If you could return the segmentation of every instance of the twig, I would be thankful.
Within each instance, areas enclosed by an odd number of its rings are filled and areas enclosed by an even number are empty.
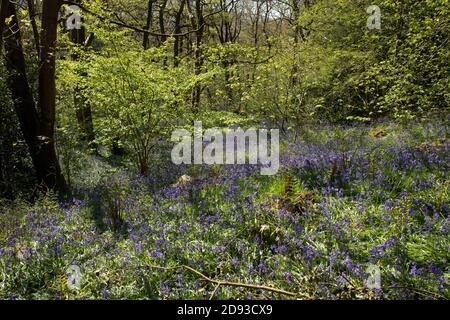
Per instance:
[[[222,285],[218,284],[217,284],[209,299],[210,300],[212,300],[216,293],[220,287]]]

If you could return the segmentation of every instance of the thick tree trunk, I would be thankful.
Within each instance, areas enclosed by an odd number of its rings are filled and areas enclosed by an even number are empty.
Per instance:
[[[59,10],[62,4],[62,0],[43,0],[43,7],[41,41],[40,69],[39,78],[39,92],[38,105],[41,115],[41,126],[40,130],[42,135],[48,142],[42,146],[42,153],[46,155],[44,159],[46,163],[42,163],[42,169],[45,176],[44,180],[47,187],[63,191],[66,187],[66,182],[61,172],[58,160],[56,155],[54,135],[56,94],[55,69],[55,49],[57,37],[58,17]]]
[[[66,182],[61,172],[55,149],[54,134],[55,112],[55,67],[54,46],[56,38],[57,17],[60,1],[46,0],[44,4],[43,35],[42,40],[39,99],[40,113],[36,110],[36,106],[26,74],[26,65],[23,51],[21,34],[17,19],[15,6],[13,2],[9,3],[7,15],[12,17],[12,21],[4,33],[6,66],[8,71],[7,81],[14,101],[15,108],[25,140],[28,146],[39,183],[44,188],[63,192],[66,191]]]
[[[56,82],[55,84],[55,50],[57,35],[58,12],[62,2],[58,0],[47,0],[43,2],[43,12],[41,38],[42,43],[40,56],[39,89],[39,94],[38,105],[41,112],[42,131],[48,139],[53,139],[54,134],[55,112]]]

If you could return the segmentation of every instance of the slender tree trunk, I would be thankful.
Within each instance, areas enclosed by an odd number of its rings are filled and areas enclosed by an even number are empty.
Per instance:
[[[35,9],[35,5],[34,0],[27,0],[29,15],[34,37],[36,51],[38,56],[40,53],[40,41],[38,27],[36,22],[36,18],[37,14]]]
[[[299,67],[298,65],[296,52],[298,51],[299,41],[300,36],[299,33],[299,24],[298,20],[300,15],[300,4],[299,0],[292,0],[293,21],[294,41],[294,56],[295,54],[294,60],[295,58],[291,72],[291,83],[293,87],[297,86],[299,82],[298,75]]]
[[[176,34],[180,34],[181,32],[181,20],[183,11],[184,11],[186,0],[181,0],[180,6],[175,18],[175,28],[174,33]],[[174,65],[175,67],[179,66],[180,43],[182,39],[183,38],[179,36],[175,36],[174,49]]]
[[[76,112],[77,120],[81,131],[82,139],[89,144],[89,147],[95,152],[97,146],[95,144],[95,136],[93,122],[91,105],[87,101],[85,97],[83,92],[85,88],[82,86],[78,85],[75,90],[74,101]],[[84,26],[78,29],[74,29],[70,30],[70,38],[73,43],[78,46],[84,47],[89,45],[86,40],[86,30]],[[77,61],[80,57],[76,54],[72,54],[72,60]],[[85,77],[88,75],[85,71],[80,72],[80,76]],[[89,37],[91,43],[94,36],[91,34],[90,39]],[[74,3],[78,3],[81,1],[77,0]]]
[[[205,20],[203,14],[203,6],[201,0],[195,0],[195,18],[192,12],[189,1],[187,3],[187,7],[189,11],[191,17],[191,21],[192,27],[196,30],[195,35],[194,62],[194,74],[197,76],[201,74],[203,65],[203,54],[202,50],[204,29],[205,25]],[[192,108],[194,113],[200,112],[201,88],[201,84],[197,83],[194,87],[192,95]]]
[[[159,25],[160,33],[161,33],[159,45],[162,45],[167,40],[167,36],[165,36],[165,11],[168,1],[169,0],[163,0],[159,10],[159,15],[158,19],[159,21]]]
[[[308,8],[311,6],[311,2],[308,0],[300,1],[302,0],[292,0],[291,4],[293,17],[291,22],[294,33],[294,52],[297,53],[299,48],[301,44],[300,40],[305,41],[308,35],[309,34],[305,34],[305,30],[299,23],[299,19],[301,15],[302,11],[302,3],[304,8]],[[291,83],[293,87],[297,86],[299,83],[298,73],[299,71],[299,64],[297,55],[295,55],[293,67],[291,71]]]
[[[256,49],[258,47],[259,37],[259,27],[261,11],[261,9],[262,5],[264,4],[257,0],[256,3],[256,9],[254,27],[254,45]]]
[[[202,71],[203,63],[203,52],[202,47],[203,43],[204,23],[203,13],[202,8],[201,0],[196,0],[197,30],[196,37],[195,60],[195,74],[200,75]],[[200,111],[201,88],[201,84],[196,84],[194,92],[194,109],[196,112]]]
[[[216,25],[216,29],[218,33],[220,43],[224,46],[231,43],[235,43],[239,35],[239,16],[237,10],[237,3],[233,1],[229,3],[226,1],[220,0],[220,9],[222,10],[222,14],[220,20],[220,25]],[[222,66],[224,70],[224,75],[225,83],[224,85],[227,97],[227,101],[225,102],[227,107],[233,106],[233,90],[231,84],[231,76],[230,69],[235,63],[233,56],[228,53],[222,57]],[[240,106],[237,103],[235,113],[239,113]],[[228,4],[232,6],[228,10],[227,8]]]
[[[145,30],[150,30],[151,27],[153,22],[153,6],[156,0],[149,0],[148,3],[147,15],[147,19],[146,23]],[[143,46],[144,50],[147,50],[148,49],[150,44],[149,39],[150,35],[149,32],[145,32],[143,38]]]

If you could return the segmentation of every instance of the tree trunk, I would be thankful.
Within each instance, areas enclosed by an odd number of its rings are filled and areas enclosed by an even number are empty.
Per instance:
[[[43,7],[41,41],[40,69],[39,76],[39,92],[38,105],[41,115],[40,119],[41,125],[40,131],[42,135],[49,142],[44,144],[41,151],[45,156],[43,160],[47,163],[41,163],[44,176],[44,180],[47,187],[63,191],[66,187],[66,182],[61,172],[58,160],[56,155],[54,134],[55,118],[56,96],[55,67],[55,49],[57,37],[58,17],[59,10],[62,4],[62,0],[43,0]]]
[[[34,0],[27,0],[29,15],[34,37],[36,51],[38,56],[40,53],[40,41],[38,27],[36,22],[36,18],[37,14],[35,9],[35,5]]]
[[[57,17],[61,1],[46,0],[44,4],[43,29],[42,37],[41,64],[39,84],[39,114],[38,112],[26,74],[26,65],[23,51],[21,34],[18,22],[14,3],[10,1],[7,15],[12,17],[11,23],[4,33],[6,66],[8,73],[7,80],[14,102],[15,108],[25,140],[27,144],[40,186],[46,189],[52,189],[56,191],[65,192],[67,188],[65,180],[61,172],[55,149],[54,133],[55,113],[55,67],[54,46],[56,39]]]
[[[9,0],[0,0],[0,56],[2,55],[3,49],[3,37],[2,37],[5,26],[5,20],[7,16]]]
[[[186,0],[181,0],[180,6],[175,18],[175,26],[174,33],[176,34],[180,34],[181,32],[181,20],[183,11],[185,6]],[[179,66],[179,62],[180,46],[181,36],[175,36],[174,49],[174,66],[177,67]]]
[[[169,0],[163,0],[159,10],[159,18],[158,16],[160,32],[161,34],[159,44],[160,46],[164,44],[164,43],[167,39],[167,37],[165,34],[165,11],[168,1]]]
[[[149,31],[151,27],[153,22],[153,8],[154,2],[157,0],[149,0],[148,3],[147,15],[147,19],[146,23],[145,30]],[[150,44],[149,39],[150,35],[149,32],[145,32],[143,38],[143,46],[144,50],[147,50],[148,49]]]
[[[297,54],[299,43],[299,22],[298,20],[300,16],[300,4],[298,0],[293,0],[292,3],[293,22],[294,40],[294,50],[295,54],[294,59],[295,59],[291,72],[291,81],[292,87],[295,88],[299,83],[298,75],[299,69],[297,58]]]
[[[187,3],[187,7],[189,11],[190,16],[192,17],[191,20],[192,27],[196,30],[195,34],[194,63],[194,73],[196,76],[200,75],[202,70],[203,64],[203,54],[202,50],[204,29],[205,25],[205,19],[203,15],[203,5],[201,0],[195,0],[195,18],[194,16],[189,1]],[[197,83],[193,88],[192,97],[192,111],[197,114],[200,110],[201,90],[201,84]]]
[[[81,134],[83,140],[88,143],[89,147],[95,152],[97,147],[95,144],[95,137],[91,105],[87,101],[84,95],[84,87],[78,85],[75,90],[74,101],[76,112],[77,119]],[[70,38],[73,43],[78,46],[84,47],[89,45],[89,43],[86,43],[86,30],[84,26],[80,26],[82,27],[78,29],[77,28],[70,30]],[[72,54],[72,60],[77,61],[80,57],[76,54]],[[85,77],[88,76],[86,72],[82,71],[79,76]],[[93,34],[91,35],[88,42],[92,42]],[[74,3],[78,3],[81,1],[77,0]]]

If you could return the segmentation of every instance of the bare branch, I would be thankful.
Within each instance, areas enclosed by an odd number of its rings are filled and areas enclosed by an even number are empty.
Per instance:
[[[244,283],[236,282],[225,281],[212,279],[199,271],[191,267],[186,265],[182,265],[173,267],[164,267],[152,265],[144,266],[140,268],[149,268],[170,271],[181,269],[184,269],[196,275],[203,280],[216,285],[215,289],[213,293],[209,299],[212,299],[220,286],[226,286],[239,287],[251,289],[255,289],[267,291],[284,295],[292,297],[299,298],[302,296],[302,298],[308,298],[308,297],[299,293],[295,293],[272,287],[262,285],[248,284]]]

